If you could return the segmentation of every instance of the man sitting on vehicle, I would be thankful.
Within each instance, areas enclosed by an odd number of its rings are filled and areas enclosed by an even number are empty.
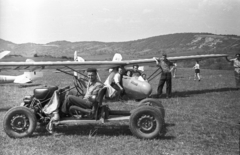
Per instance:
[[[87,84],[87,88],[86,93],[83,98],[75,96],[76,95],[68,95],[65,99],[65,100],[62,105],[61,110],[63,113],[64,114],[69,114],[69,110],[70,106],[75,105],[80,107],[84,109],[91,109],[99,91],[103,86],[103,84],[99,81],[97,79],[97,70],[94,68],[90,68],[88,69],[87,70],[87,75],[89,80]]]

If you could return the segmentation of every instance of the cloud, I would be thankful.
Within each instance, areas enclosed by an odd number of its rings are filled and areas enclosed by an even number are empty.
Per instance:
[[[103,10],[102,8],[103,12],[109,12],[111,10],[107,8],[103,8]]]
[[[130,18],[129,23],[141,23],[141,20],[137,19],[131,19]]]
[[[240,0],[202,0],[199,4],[199,9],[206,8],[208,9],[213,8],[222,10],[229,11],[233,9],[237,4],[239,7],[240,3]]]
[[[149,9],[144,9],[142,13],[144,14],[148,14],[153,12],[153,10]]]

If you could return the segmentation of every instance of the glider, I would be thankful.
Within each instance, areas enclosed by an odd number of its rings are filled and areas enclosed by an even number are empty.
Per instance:
[[[33,72],[26,71],[28,72],[25,72],[21,75],[16,76],[6,75],[0,75],[0,84],[11,83],[15,83],[22,84],[32,82],[34,80],[43,76],[43,73],[41,72],[31,71]],[[10,53],[10,51],[4,51],[0,53],[0,59],[1,59]],[[34,62],[33,60],[29,59],[27,59],[26,62]],[[6,62],[1,62],[4,63]]]
[[[3,121],[3,127],[5,132],[9,137],[16,138],[21,138],[31,136],[37,126],[37,122],[43,125],[48,124],[45,129],[53,129],[53,127],[64,125],[80,125],[83,123],[96,123],[100,122],[105,123],[113,121],[129,120],[129,127],[131,131],[136,137],[146,139],[151,139],[163,134],[164,134],[165,120],[165,111],[161,101],[148,97],[151,93],[152,89],[151,85],[145,81],[141,81],[134,77],[123,76],[122,81],[123,87],[126,95],[134,99],[142,99],[134,105],[137,107],[130,111],[128,110],[112,110],[106,105],[102,104],[104,96],[106,97],[107,85],[99,90],[93,105],[91,109],[86,109],[76,106],[69,107],[69,116],[60,116],[59,111],[59,107],[64,99],[65,93],[72,88],[66,87],[59,90],[57,86],[53,87],[35,88],[32,95],[25,96],[21,105],[11,108],[5,115]],[[154,58],[150,59],[129,60],[119,61],[84,61],[78,62],[74,61],[44,62],[0,62],[0,70],[26,70],[34,72],[34,71],[49,70],[57,70],[70,75],[74,76],[73,73],[66,72],[66,70],[80,73],[79,70],[83,71],[88,68],[109,69],[122,66],[127,67],[135,65],[133,64],[138,64],[142,66],[149,65],[153,66],[156,62]],[[167,58],[171,61],[194,59],[202,59],[211,58],[228,57],[224,54],[215,54],[213,55],[197,55],[193,56],[171,57]],[[80,78],[80,82],[84,82],[85,79]],[[83,86],[81,83],[79,86]]]
[[[22,62],[0,62],[0,70],[22,70],[26,71],[35,72],[45,70],[55,70],[71,75],[69,71],[77,72],[82,75],[81,71],[90,68],[97,68],[98,70],[105,69],[110,69],[115,68],[121,66],[126,67],[131,67],[134,65],[148,66],[152,66],[156,64],[155,58],[147,59],[129,60],[125,60],[121,61],[122,57],[118,53],[117,56],[113,58],[113,61],[84,61],[80,59],[82,61],[48,61],[36,62],[32,61]],[[145,81],[139,80],[133,77],[128,77],[124,76],[122,80],[122,84],[126,93],[134,99],[140,99],[148,97],[152,93],[152,88],[149,83]],[[198,55],[186,56],[172,57],[168,57],[168,60],[173,61],[191,60],[212,58],[226,57],[229,55],[223,54],[210,54],[206,55]],[[80,82],[83,86],[87,79],[81,78]],[[148,79],[149,82],[152,78],[157,76],[151,75]],[[78,59],[76,52],[75,53],[75,59]],[[80,89],[81,94],[83,88]]]

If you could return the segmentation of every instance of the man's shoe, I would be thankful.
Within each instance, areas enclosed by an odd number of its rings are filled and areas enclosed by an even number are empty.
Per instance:
[[[46,127],[46,131],[47,129],[48,133],[53,134],[54,132],[53,131],[53,127],[50,121]]]

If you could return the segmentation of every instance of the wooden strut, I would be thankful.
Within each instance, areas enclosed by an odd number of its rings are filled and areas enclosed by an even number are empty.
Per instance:
[[[157,72],[158,72],[159,68],[160,70],[161,68],[160,66],[154,73],[149,76],[147,80],[150,82],[152,80],[157,76],[163,72],[161,70],[160,72],[155,75],[153,75]]]

